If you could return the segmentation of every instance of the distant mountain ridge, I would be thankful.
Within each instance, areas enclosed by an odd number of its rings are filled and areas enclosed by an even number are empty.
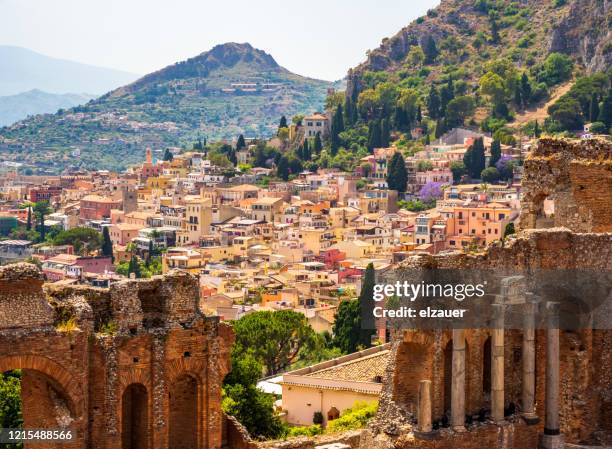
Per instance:
[[[199,138],[207,138],[212,140],[237,138],[240,133],[250,137],[272,136],[276,131],[280,117],[312,112],[323,108],[328,89],[334,85],[330,82],[299,76],[280,66],[272,56],[245,43],[229,43],[219,45],[197,56],[164,68],[111,91],[88,103],[56,114],[39,115],[0,130],[0,157],[34,164],[43,169],[58,171],[69,165],[87,168],[121,169],[142,159],[146,147],[160,148],[182,144],[189,145]],[[78,161],[70,157],[72,147],[81,148],[81,157]]]
[[[52,94],[36,89],[15,95],[5,96],[0,96],[0,126],[10,125],[31,115],[57,112],[60,109],[66,109],[83,104],[95,97],[94,95],[82,94]]]
[[[35,89],[50,93],[60,94],[71,93],[86,93],[99,95],[135,80],[138,75],[122,71],[89,65],[71,61],[49,57],[24,48],[11,46],[0,46],[0,96],[14,95]]]

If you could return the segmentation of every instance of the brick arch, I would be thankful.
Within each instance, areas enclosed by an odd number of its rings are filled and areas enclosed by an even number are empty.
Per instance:
[[[120,377],[120,385],[122,393],[126,388],[132,384],[141,384],[147,388],[150,384],[151,376],[149,371],[145,369],[137,368],[130,368],[130,369],[123,371]]]
[[[200,384],[202,381],[202,374],[206,367],[205,361],[201,359],[182,357],[184,358],[177,359],[168,364],[166,368],[166,377],[168,382],[173,382],[183,375],[189,375],[195,378]]]
[[[16,369],[31,370],[39,372],[47,376],[54,381],[60,386],[73,408],[74,418],[79,419],[83,414],[83,397],[79,382],[64,368],[61,365],[45,356],[33,355],[15,355],[15,356],[0,357],[0,373]]]

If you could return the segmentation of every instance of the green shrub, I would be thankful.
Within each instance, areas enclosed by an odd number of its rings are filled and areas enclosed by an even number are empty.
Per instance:
[[[287,437],[290,438],[294,437],[305,436],[310,437],[319,435],[323,433],[323,430],[320,424],[314,424],[310,426],[290,427],[287,433]]]
[[[602,122],[595,122],[591,124],[590,132],[594,134],[607,134],[607,129],[606,125]]]
[[[369,402],[359,401],[354,404],[352,408],[346,409],[339,418],[333,421],[329,422],[326,431],[328,433],[332,433],[364,428],[367,424],[376,414],[378,407],[378,402]]]

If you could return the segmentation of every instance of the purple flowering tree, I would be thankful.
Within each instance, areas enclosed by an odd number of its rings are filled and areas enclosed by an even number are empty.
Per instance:
[[[442,182],[429,182],[423,186],[418,194],[418,199],[425,203],[432,203],[438,199],[442,198]]]
[[[513,168],[515,163],[511,155],[502,154],[500,158],[495,165],[500,175],[501,179],[510,179],[513,175]]]

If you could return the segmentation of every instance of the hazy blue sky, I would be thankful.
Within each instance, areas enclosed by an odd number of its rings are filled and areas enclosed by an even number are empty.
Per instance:
[[[230,41],[247,42],[273,55],[278,63],[299,74],[330,80],[342,78],[348,69],[365,60],[365,50],[377,47],[383,37],[390,36],[437,4],[440,0],[316,0],[296,1],[258,0],[0,0],[0,45],[22,46],[50,56],[144,74],[180,60],[199,54],[217,44]]]

